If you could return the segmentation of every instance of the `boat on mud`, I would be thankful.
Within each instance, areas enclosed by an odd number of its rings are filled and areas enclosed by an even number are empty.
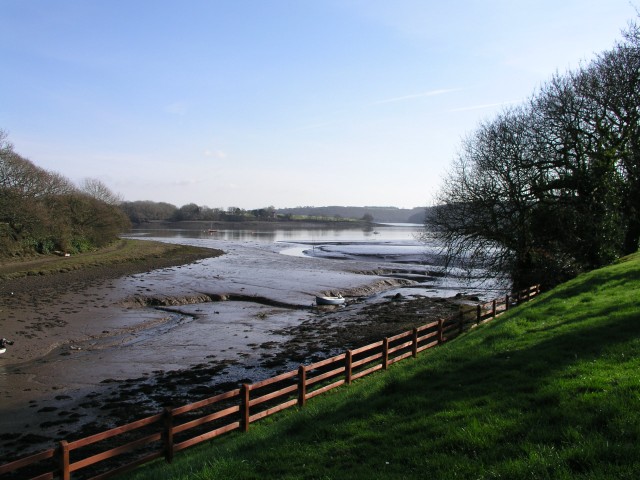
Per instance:
[[[9,345],[13,345],[14,342],[5,338],[0,338],[0,354],[5,353],[6,351],[6,346]]]
[[[316,304],[319,305],[340,305],[344,304],[346,300],[340,295],[336,295],[338,296],[316,296]]]

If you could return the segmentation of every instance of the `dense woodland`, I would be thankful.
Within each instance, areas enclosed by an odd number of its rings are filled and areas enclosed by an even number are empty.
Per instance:
[[[508,274],[517,288],[540,282],[547,286],[555,285],[583,271],[602,266],[623,255],[637,251],[640,237],[640,28],[632,23],[617,44],[577,70],[555,75],[524,104],[505,110],[495,118],[483,123],[467,137],[438,195],[438,207],[426,221],[426,229],[433,232],[446,245],[448,264],[467,267],[484,266],[496,275]]]
[[[37,253],[77,253],[104,246],[116,239],[119,233],[129,228],[130,222],[119,206],[120,199],[99,181],[88,179],[81,186],[77,186],[61,175],[44,170],[16,153],[5,132],[0,131],[0,256],[19,256]]]

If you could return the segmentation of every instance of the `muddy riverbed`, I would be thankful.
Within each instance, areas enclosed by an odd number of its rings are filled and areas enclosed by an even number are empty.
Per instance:
[[[384,337],[453,313],[458,307],[457,291],[449,290],[447,295],[437,295],[439,279],[430,277],[428,267],[400,266],[378,259],[374,262],[345,261],[282,255],[282,244],[225,241],[218,244],[225,254],[182,265],[173,265],[137,273],[111,270],[92,276],[72,273],[2,282],[1,295],[2,335],[16,342],[0,359],[0,458],[11,459],[52,446],[56,440],[73,439],[160,411],[163,406],[185,404],[237,386],[238,382],[252,382]],[[350,300],[345,307],[314,307],[314,295],[339,291]]]

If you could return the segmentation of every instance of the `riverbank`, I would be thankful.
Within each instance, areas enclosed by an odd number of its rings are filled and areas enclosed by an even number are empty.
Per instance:
[[[44,255],[22,258],[0,258],[0,294],[4,291],[11,291],[34,285],[34,278],[48,277],[38,282],[56,284],[65,282],[60,280],[60,274],[71,273],[73,278],[89,280],[110,278],[162,268],[186,264],[201,259],[221,255],[223,251],[216,249],[130,239],[121,239],[109,246],[94,252],[89,252],[66,257],[58,255]],[[16,282],[15,280],[26,277],[30,277],[28,281]],[[54,273],[56,277],[50,277]]]
[[[513,479],[631,479],[640,477],[640,350],[637,293],[640,289],[640,257],[637,253],[614,265],[581,276],[479,328],[415,358],[310,400],[306,407],[284,411],[265,421],[254,422],[247,433],[225,435],[176,455],[171,464],[159,460],[124,478],[140,480],[163,478],[246,478],[274,479],[293,478],[412,479],[508,478]]]
[[[386,277],[382,258],[372,276],[372,264],[294,257],[278,253],[285,247],[271,243],[215,241],[220,250],[203,249],[190,252],[197,257],[181,257],[181,262],[198,257],[197,261],[177,265],[177,256],[111,264],[47,274],[22,276],[2,282],[2,335],[17,341],[0,359],[0,395],[4,396],[0,421],[0,450],[9,457],[47,447],[55,440],[76,438],[155,412],[160,406],[185,404],[242,381],[255,381],[300,363],[308,363],[336,351],[393,334],[457,309],[452,302],[418,297],[411,294],[397,296],[397,289],[414,284],[410,280]],[[339,291],[350,298],[348,307],[321,309],[312,306],[315,293]],[[387,294],[370,297],[385,290]]]

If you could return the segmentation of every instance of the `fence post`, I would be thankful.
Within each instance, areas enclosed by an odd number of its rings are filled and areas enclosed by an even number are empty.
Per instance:
[[[306,404],[306,370],[304,365],[300,365],[298,369],[298,405],[301,407]]]
[[[346,351],[345,362],[345,381],[347,385],[351,384],[352,380],[352,353],[351,349]]]
[[[163,449],[164,457],[167,463],[171,463],[173,458],[173,447],[174,443],[173,438],[173,415],[171,407],[165,407],[163,413],[163,424],[162,433]]]
[[[492,302],[492,318],[494,319],[496,318],[497,308],[497,302],[495,298]]]
[[[243,384],[241,387],[241,425],[242,431],[247,432],[249,428],[250,418],[250,388],[249,384]]]
[[[509,309],[509,300],[510,298],[508,294],[505,297],[505,311],[508,311]]]
[[[482,314],[481,304],[477,304],[476,311],[476,324],[479,324],[481,320]]]
[[[59,463],[60,476],[61,480],[70,480],[70,472],[69,468],[70,466],[70,462],[68,442],[64,440],[59,442],[59,452],[60,456]]]
[[[444,319],[439,319],[438,322],[438,333],[437,340],[438,344],[442,344],[444,340],[443,333],[443,329]]]
[[[389,369],[388,368],[388,358],[389,342],[387,337],[384,337],[383,341],[382,362],[382,368],[385,370]]]
[[[417,328],[413,328],[412,337],[412,357],[416,357],[417,356],[418,338],[418,332]]]

